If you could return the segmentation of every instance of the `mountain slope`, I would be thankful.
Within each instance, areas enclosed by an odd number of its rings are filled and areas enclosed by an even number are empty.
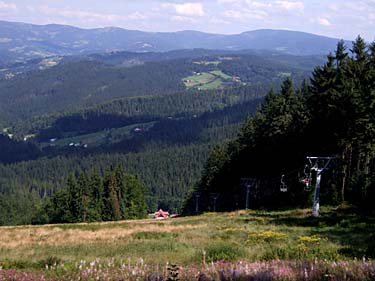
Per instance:
[[[316,64],[320,64],[321,60],[320,56],[303,57],[287,55],[262,51],[250,53],[239,54],[232,52],[226,55],[218,55],[214,53],[208,52],[209,56],[195,57],[203,52],[197,49],[197,55],[194,51],[188,52],[181,51],[172,53],[165,53],[165,61],[146,61],[158,57],[157,53],[138,54],[120,53],[101,55],[96,55],[74,59],[65,58],[58,65],[46,69],[17,74],[12,79],[0,79],[0,127],[10,127],[18,123],[24,124],[41,115],[75,111],[124,98],[147,96],[163,96],[179,92],[224,89],[244,85],[254,88],[255,91],[266,93],[271,85],[277,87],[286,76],[290,75],[298,81],[308,77]],[[179,59],[167,59],[185,55],[195,58]]]
[[[138,52],[163,51],[198,48],[232,50],[254,49],[275,50],[297,55],[325,54],[334,49],[337,39],[301,32],[281,30],[257,30],[234,35],[211,34],[194,31],[186,31],[165,33],[159,32],[154,33],[122,29],[113,27],[93,29],[82,29],[69,26],[52,24],[48,25],[37,25],[0,21],[0,62],[21,61],[41,57],[46,57],[56,55],[73,55],[85,53],[116,51],[120,50]]]

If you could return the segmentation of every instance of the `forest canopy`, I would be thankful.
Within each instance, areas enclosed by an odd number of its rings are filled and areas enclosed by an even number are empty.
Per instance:
[[[375,196],[375,179],[374,175],[375,145],[375,42],[369,45],[359,36],[353,43],[352,49],[347,50],[343,41],[339,42],[335,52],[328,55],[326,63],[322,66],[316,67],[309,83],[305,82],[296,90],[292,80],[288,77],[283,83],[279,94],[271,90],[256,113],[244,123],[236,139],[213,149],[197,186],[186,203],[185,212],[196,213],[196,194],[199,194],[200,211],[208,211],[213,209],[212,194],[219,194],[217,210],[233,210],[245,206],[245,190],[240,180],[244,178],[252,178],[257,180],[251,192],[251,208],[262,207],[303,206],[311,200],[311,192],[305,190],[302,182],[305,176],[312,178],[310,167],[306,170],[307,156],[336,156],[323,175],[321,200],[323,204],[336,204],[347,200],[364,208],[374,208],[372,203]],[[280,193],[280,185],[283,181],[288,187],[288,193]]]

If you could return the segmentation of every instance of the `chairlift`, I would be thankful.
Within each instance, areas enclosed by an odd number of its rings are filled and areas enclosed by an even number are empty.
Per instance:
[[[285,184],[284,179],[284,175],[281,176],[280,192],[283,192],[284,193],[288,191],[287,185]]]
[[[304,185],[304,190],[307,191],[311,190],[311,179],[307,177],[303,179],[302,178],[302,182]]]
[[[311,189],[311,185],[312,179],[311,171],[308,165],[306,163],[304,170],[304,177],[301,178],[300,181],[304,186],[304,190],[307,191],[309,191]]]

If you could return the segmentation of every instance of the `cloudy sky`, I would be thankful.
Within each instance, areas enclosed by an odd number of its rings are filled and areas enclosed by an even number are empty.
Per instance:
[[[72,25],[85,28],[90,28],[110,26],[149,31],[164,31],[197,30],[206,32],[232,34],[250,30],[266,28],[295,30],[309,32],[338,38],[353,39],[359,34],[369,41],[375,40],[375,0],[217,0],[191,0],[187,1],[177,0],[68,0],[0,0],[0,20],[13,21],[41,24],[54,23]]]

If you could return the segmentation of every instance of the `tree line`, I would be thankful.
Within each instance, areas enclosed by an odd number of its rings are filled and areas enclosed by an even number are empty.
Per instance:
[[[250,194],[252,207],[304,206],[311,200],[312,192],[306,192],[301,180],[311,172],[306,156],[337,156],[323,176],[321,200],[323,204],[334,204],[347,201],[367,209],[374,209],[373,201],[375,197],[375,117],[374,113],[375,95],[375,43],[368,45],[359,36],[353,43],[352,49],[347,50],[343,41],[340,41],[334,54],[329,54],[324,65],[315,68],[309,83],[305,82],[295,91],[291,78],[286,79],[282,84],[280,94],[271,90],[254,116],[248,119],[243,125],[237,138],[224,145],[216,147],[211,153],[205,165],[200,181],[186,203],[184,211],[192,213],[196,212],[196,199],[195,194],[199,194],[200,211],[213,210],[212,194],[216,193],[220,195],[219,203],[221,210],[232,210],[244,206],[245,188],[241,179],[246,178],[253,178],[257,180]],[[288,193],[280,192],[281,176],[288,187]]]
[[[210,91],[193,90],[177,92],[175,88],[167,91],[156,91],[141,97],[124,97],[80,110],[67,111],[53,115],[41,115],[23,121],[11,129],[17,138],[23,137],[25,133],[36,133],[37,137],[25,143],[6,139],[0,157],[0,204],[0,224],[29,224],[36,213],[35,206],[44,198],[52,196],[65,187],[68,175],[72,173],[78,174],[95,168],[102,177],[109,166],[121,163],[129,173],[138,174],[147,187],[146,199],[147,205],[150,211],[160,207],[179,212],[186,194],[199,178],[200,171],[207,158],[209,151],[214,145],[234,137],[238,132],[240,125],[247,116],[252,114],[271,84],[275,82],[265,76],[277,77],[279,72],[288,70],[289,66],[281,69],[268,69],[263,74],[261,83]],[[113,141],[109,140],[103,145],[86,149],[74,149],[48,146],[50,138],[75,136],[85,133],[96,132],[110,127],[115,128],[144,121],[155,122],[153,127],[138,135],[134,134],[121,140]],[[193,64],[191,60],[184,60],[183,66],[177,61],[163,63],[164,69],[178,73],[172,77],[177,80],[193,71],[209,70],[214,66]],[[62,72],[57,68],[48,72],[50,81],[60,81],[59,87],[72,79],[77,83],[75,76],[67,72],[70,66],[61,66]],[[95,63],[82,62],[78,64],[78,69],[75,73],[87,73],[87,79],[95,78],[96,73],[108,68],[105,64],[94,68]],[[235,75],[244,75],[249,72],[258,71],[256,67],[247,68],[246,64]],[[32,153],[10,153],[25,145],[30,146]],[[116,76],[119,72],[113,70],[108,75],[115,79],[123,79]],[[49,141],[42,150],[38,141]],[[23,77],[31,81],[34,74],[30,73]],[[133,68],[120,70],[121,74],[128,73]],[[153,72],[159,64],[155,63],[151,68]],[[124,82],[132,77],[125,75]],[[175,69],[176,63],[180,65],[179,69]],[[141,71],[141,68],[136,68],[134,72]],[[251,57],[246,63],[251,64]],[[70,87],[68,82],[65,87]]]
[[[83,172],[77,176],[71,174],[67,181],[67,186],[59,191],[50,198],[46,198],[33,219],[32,222],[36,224],[49,223],[69,223],[82,222],[105,221],[110,221],[126,219],[145,218],[148,210],[145,200],[145,194],[146,190],[144,185],[136,176],[126,174],[120,165],[107,171],[102,178],[96,171],[89,173]]]

